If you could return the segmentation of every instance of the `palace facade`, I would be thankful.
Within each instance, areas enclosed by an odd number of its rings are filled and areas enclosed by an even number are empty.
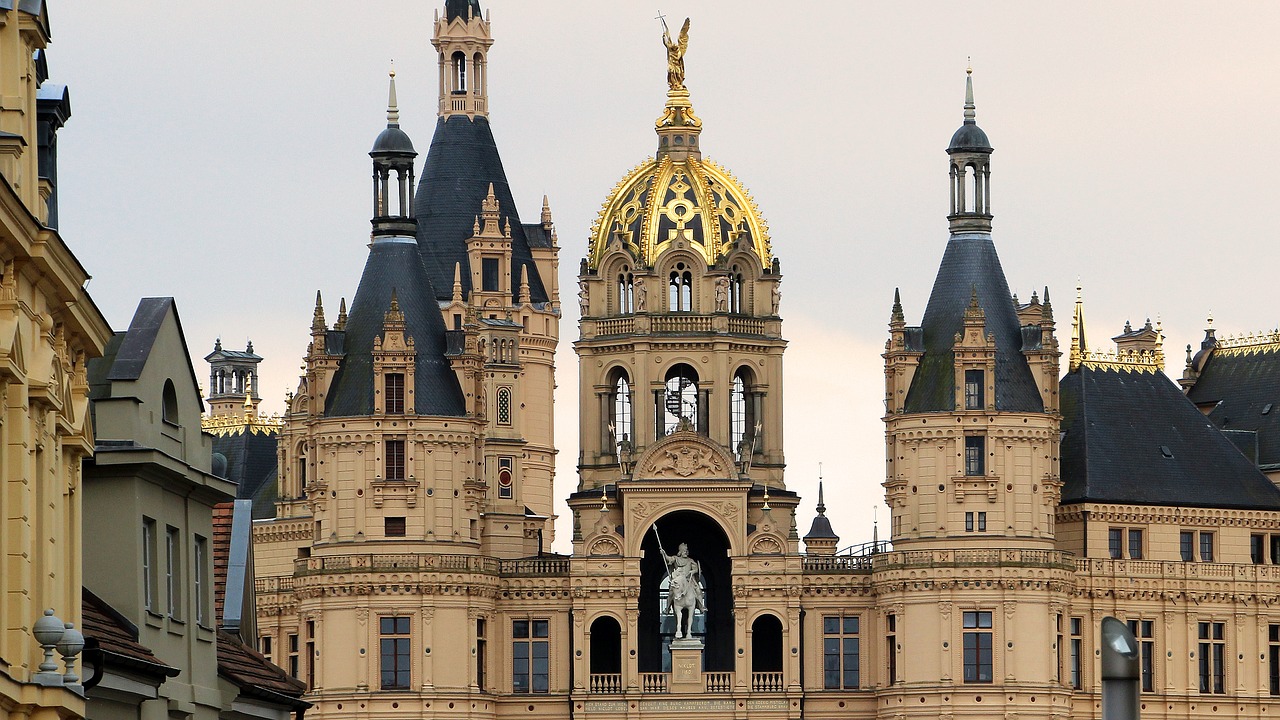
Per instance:
[[[349,311],[344,300],[331,324],[318,296],[303,376],[279,431],[277,515],[254,524],[259,650],[309,685],[310,717],[630,718],[1099,717],[1100,621],[1110,614],[1130,623],[1139,644],[1145,717],[1265,717],[1280,709],[1280,491],[1230,437],[1165,375],[1160,329],[1126,327],[1112,353],[1090,350],[1078,294],[1065,370],[1049,289],[1023,303],[1011,295],[992,232],[992,144],[977,124],[971,77],[959,126],[938,166],[952,204],[942,258],[919,324],[908,324],[907,301],[894,297],[885,350],[886,500],[892,512],[890,540],[842,549],[819,493],[817,518],[802,539],[784,474],[782,268],[787,239],[775,241],[749,193],[730,171],[708,159],[684,70],[689,26],[666,36],[669,93],[655,125],[655,150],[609,192],[579,264],[579,483],[570,498],[572,555],[548,554],[553,524],[552,396],[560,317],[556,235],[545,200],[540,223],[521,223],[490,131],[487,55],[494,39],[478,0],[448,0],[435,25],[440,104],[432,146],[416,189],[414,144],[402,129],[392,80],[387,126],[373,143],[373,220],[369,256]],[[669,556],[683,543],[696,563],[704,608],[694,610],[691,640],[680,641],[667,606]],[[1200,393],[1229,352],[1198,363]]]

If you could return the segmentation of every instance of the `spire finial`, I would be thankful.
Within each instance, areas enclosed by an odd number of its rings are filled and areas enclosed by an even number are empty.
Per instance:
[[[822,480],[820,478],[818,492],[818,500],[816,510],[819,516],[825,516],[824,489]]]
[[[1072,326],[1072,333],[1069,360],[1069,370],[1073,371],[1078,369],[1082,363],[1084,354],[1087,353],[1083,313],[1082,288],[1078,279],[1077,288],[1077,296]]]
[[[318,289],[316,296],[316,301],[313,316],[313,321],[312,328],[313,332],[323,332],[325,329],[325,320],[321,293]]]
[[[891,312],[891,322],[905,322],[904,314],[900,299],[900,293],[899,288],[895,288],[894,300]]]
[[[395,84],[395,76],[394,61],[392,61],[389,73],[389,88],[388,111],[387,119],[388,121],[388,127],[399,127],[399,116],[397,98]]]
[[[347,308],[345,298],[341,298],[338,315],[334,328],[336,330],[344,332],[348,317]]]
[[[976,107],[974,101],[972,78],[972,67],[970,58],[969,68],[966,71],[966,87],[964,111],[964,124],[976,124]]]

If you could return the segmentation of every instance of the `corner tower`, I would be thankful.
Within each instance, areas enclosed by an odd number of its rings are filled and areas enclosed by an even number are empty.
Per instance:
[[[950,236],[920,327],[907,327],[900,299],[895,297],[886,352],[886,422],[889,453],[885,488],[892,515],[892,537],[895,547],[954,547],[957,541],[976,546],[1009,545],[1049,548],[1053,541],[1052,517],[1059,489],[1057,448],[1058,416],[1057,345],[1049,296],[1022,306],[1012,297],[992,239],[990,205],[990,142],[976,123],[971,73],[966,79],[964,121],[948,145],[951,203]]]

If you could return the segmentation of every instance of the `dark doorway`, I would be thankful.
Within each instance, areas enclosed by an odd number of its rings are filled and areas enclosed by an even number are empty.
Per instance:
[[[765,614],[757,618],[752,624],[751,659],[751,666],[752,672],[781,672],[783,668],[783,631],[781,621],[774,615]]]
[[[621,629],[617,620],[610,616],[601,616],[592,622],[590,629],[590,652],[589,661],[591,674],[618,674],[622,672],[622,660]]]
[[[716,522],[702,513],[685,510],[667,514],[656,522],[662,545],[669,555],[675,555],[679,544],[687,543],[690,556],[699,562],[702,571],[707,613],[695,622],[693,634],[705,641],[704,670],[722,672],[734,670],[734,626],[732,614],[731,572],[728,538]],[[646,529],[642,543],[641,586],[638,623],[639,667],[641,672],[668,672],[670,663],[667,648],[674,632],[674,618],[665,613],[665,590],[667,573],[652,526]]]

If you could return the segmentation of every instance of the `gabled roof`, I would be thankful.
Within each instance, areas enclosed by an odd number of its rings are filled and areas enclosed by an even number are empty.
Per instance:
[[[99,385],[106,387],[106,397],[110,395],[109,382],[114,381],[137,381],[142,374],[166,316],[172,313],[182,348],[188,347],[174,299],[170,297],[150,297],[141,299],[128,329],[123,333],[116,333],[109,345],[110,354],[90,361],[89,374],[91,387],[96,379]],[[190,378],[190,387],[198,393],[199,385],[189,354],[184,352],[183,356]]]
[[[1188,392],[1188,398],[1199,407],[1212,407],[1207,417],[1223,431],[1242,431],[1256,433],[1256,447],[1257,463],[1265,468],[1280,466],[1280,344],[1271,343],[1239,348],[1216,348],[1211,351],[1195,383]]]
[[[415,241],[411,238],[389,236],[376,238],[372,244],[359,287],[352,301],[344,335],[345,354],[329,388],[325,412],[326,416],[353,416],[372,415],[374,407],[373,340],[382,334],[383,322],[394,291],[405,318],[405,334],[415,342],[416,357],[414,387],[414,409],[419,415],[460,416],[466,413],[462,391],[451,365],[445,357],[445,327],[432,283],[428,278]]]
[[[81,629],[86,639],[96,641],[106,665],[117,665],[139,673],[162,679],[179,675],[180,669],[166,664],[154,655],[150,649],[138,642],[139,632],[137,626],[87,588],[82,588],[82,616]]]
[[[531,301],[546,302],[548,298],[530,250],[530,242],[519,216],[487,118],[455,115],[439,119],[423,169],[414,204],[414,211],[418,226],[417,237],[424,263],[436,293],[436,299],[447,301],[451,298],[455,266],[469,267],[465,241],[473,235],[473,228],[491,183],[499,204],[500,228],[510,222],[512,241],[512,300],[518,295],[522,268],[527,268]],[[471,273],[463,271],[461,278],[464,294],[471,291]]]
[[[996,344],[995,409],[1002,411],[1043,412],[1043,401],[1023,352],[1023,332],[991,235],[984,232],[954,233],[948,242],[921,325],[924,353],[909,389],[905,404],[905,413],[954,411],[954,346],[956,334],[962,331],[964,313],[975,291],[985,315],[985,334],[994,335]]]
[[[238,636],[222,631],[217,632],[218,674],[237,687],[242,695],[297,709],[307,709],[312,705],[300,698],[307,688],[302,681],[291,677],[282,669],[274,665],[263,656],[243,643]]]
[[[1063,439],[1061,445],[1062,504],[1096,502],[1144,505],[1280,510],[1280,491],[1200,412],[1162,372],[1109,366],[1094,366],[1087,363],[1068,373],[1060,383]]]

